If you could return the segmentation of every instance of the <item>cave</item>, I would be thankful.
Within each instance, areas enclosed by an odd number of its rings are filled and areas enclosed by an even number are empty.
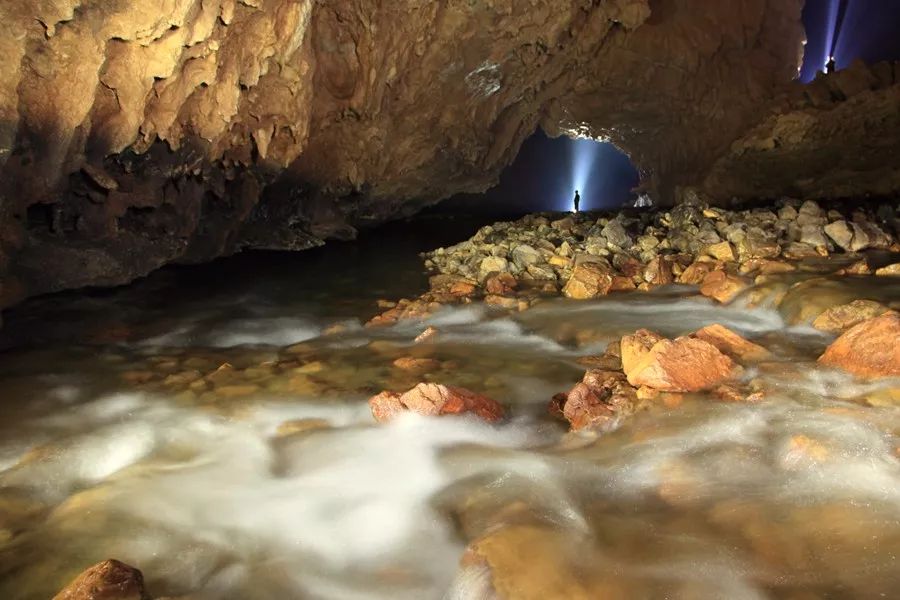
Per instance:
[[[522,600],[642,598],[874,598],[896,596],[900,537],[900,8],[879,0],[396,0],[52,0],[6,0],[0,4],[0,454],[0,598],[75,600],[243,599],[248,598]]]

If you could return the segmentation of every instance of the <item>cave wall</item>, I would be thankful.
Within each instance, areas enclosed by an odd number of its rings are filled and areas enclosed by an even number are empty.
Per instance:
[[[671,199],[679,186],[697,182],[741,134],[766,114],[767,104],[797,72],[803,35],[800,23],[801,0],[447,0],[442,2],[355,0],[7,0],[0,5],[0,141],[0,306],[34,294],[84,285],[124,283],[167,263],[201,261],[249,247],[300,249],[354,234],[354,227],[390,218],[459,192],[481,191],[492,185],[538,125],[552,135],[586,135],[611,139],[632,157],[649,192]]]

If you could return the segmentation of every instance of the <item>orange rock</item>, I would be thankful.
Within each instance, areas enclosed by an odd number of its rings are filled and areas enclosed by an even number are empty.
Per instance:
[[[637,288],[632,278],[623,276],[613,276],[609,291],[631,291]]]
[[[665,257],[657,256],[649,262],[644,270],[643,275],[644,280],[652,285],[660,286],[674,283],[674,278],[671,261]]]
[[[695,262],[686,268],[678,278],[678,282],[688,285],[700,285],[708,274],[713,271],[720,269],[722,265],[712,262]]]
[[[886,377],[900,377],[900,313],[892,310],[882,315],[859,323],[844,333],[832,343],[818,360],[821,364],[842,369],[857,376],[873,378]]]
[[[54,600],[142,600],[146,597],[142,574],[139,570],[118,561],[110,559],[97,564],[89,568],[80,574],[52,599]]]
[[[415,343],[422,343],[426,341],[435,337],[438,333],[438,329],[432,326],[429,326],[418,335],[414,340]]]
[[[503,296],[513,293],[519,283],[515,279],[510,273],[499,273],[489,277],[485,282],[485,289],[488,294]]]
[[[619,353],[620,351],[622,367],[626,374],[632,370],[651,349],[658,341],[665,339],[660,334],[644,329],[640,329],[633,334],[625,336],[621,339]]]
[[[583,262],[575,267],[571,276],[563,289],[564,296],[575,299],[589,299],[607,294],[612,284],[612,277],[609,267],[601,263],[593,262]]]
[[[895,263],[884,267],[877,269],[875,273],[876,276],[881,276],[900,277],[900,263]]]
[[[408,410],[427,416],[473,413],[485,421],[494,422],[502,419],[504,412],[502,406],[492,399],[463,388],[431,383],[421,383],[402,395],[391,392],[383,392],[368,400],[375,419],[380,422],[388,421],[400,412]]]
[[[724,271],[712,271],[704,277],[700,290],[701,294],[714,299],[723,304],[730,302],[742,291],[750,286],[750,282],[745,278],[725,273]]]
[[[690,392],[711,389],[738,374],[738,368],[732,360],[710,343],[696,338],[681,337],[674,340],[662,339],[654,344],[650,350],[638,353],[635,359],[626,360],[625,355],[626,338],[623,338],[623,366],[629,383],[635,386],[646,386],[663,391],[678,392]]]
[[[831,333],[839,333],[848,329],[859,323],[882,314],[889,309],[885,306],[875,301],[859,299],[845,304],[829,308],[816,318],[812,324],[814,328]]]
[[[477,290],[477,286],[470,282],[464,281],[460,281],[455,283],[450,287],[449,292],[451,295],[459,297],[469,297],[475,294]]]
[[[562,409],[563,415],[570,423],[571,430],[598,429],[608,426],[617,418],[631,414],[636,410],[638,400],[636,390],[626,382],[624,375],[618,371],[590,370],[585,375],[582,381],[574,386],[566,396]],[[555,395],[554,400],[560,400]]]
[[[867,260],[865,258],[837,271],[836,274],[841,275],[868,275],[872,274],[872,270],[868,264]]]
[[[695,332],[692,337],[703,340],[715,346],[718,350],[734,359],[744,362],[755,362],[771,358],[771,353],[761,346],[747,340],[735,332],[719,324],[713,324]]]

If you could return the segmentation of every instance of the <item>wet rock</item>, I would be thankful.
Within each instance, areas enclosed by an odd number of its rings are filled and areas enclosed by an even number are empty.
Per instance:
[[[888,307],[872,300],[861,299],[827,309],[813,321],[812,326],[819,330],[831,333],[840,333],[862,322],[880,315],[887,311]]]
[[[294,419],[280,423],[276,430],[276,436],[280,438],[307,433],[312,431],[328,429],[332,426],[326,419],[316,418],[303,418],[299,419]]]
[[[825,352],[818,360],[820,364],[841,369],[858,376],[867,378],[900,377],[900,313],[890,311],[882,315],[862,322],[854,326],[844,333],[827,348]]]
[[[708,274],[715,270],[719,270],[722,266],[713,262],[708,262],[698,261],[688,266],[678,277],[678,282],[688,285],[700,285]]]
[[[719,324],[712,324],[693,333],[692,337],[705,341],[716,347],[719,351],[736,360],[747,363],[771,359],[771,354],[767,349],[744,338],[735,332]]]
[[[142,574],[139,570],[118,561],[110,559],[97,564],[84,571],[55,596],[52,600],[147,600]]]
[[[719,270],[710,272],[704,278],[700,290],[701,294],[714,299],[721,303],[726,304],[730,302],[751,285],[750,281],[742,277],[734,275]]]
[[[438,360],[430,358],[402,357],[395,360],[392,364],[397,368],[406,371],[418,373],[424,373],[436,370],[441,366]]]
[[[429,326],[418,335],[414,340],[415,343],[419,344],[433,339],[439,333],[438,329],[432,326]]]
[[[484,285],[486,293],[501,296],[507,295],[513,293],[519,284],[512,275],[508,273],[498,273],[498,274],[488,277]]]
[[[371,398],[369,402],[373,415],[377,421],[384,422],[407,410],[426,416],[453,415],[471,413],[488,422],[496,422],[503,418],[504,412],[502,406],[492,399],[463,388],[431,383],[421,383],[403,394],[386,391]]]
[[[658,256],[649,262],[643,273],[644,281],[656,286],[668,285],[674,283],[674,277],[670,260],[665,257]]]
[[[868,275],[872,274],[872,270],[868,263],[867,259],[862,259],[844,268],[837,271],[836,274],[841,275]]]
[[[895,263],[890,265],[880,268],[875,271],[875,276],[890,277],[900,277],[900,263]]]
[[[638,400],[635,388],[628,384],[625,377],[621,372],[604,370],[590,370],[585,375],[582,381],[574,386],[566,396],[562,409],[563,415],[569,423],[572,431],[576,431],[588,429],[597,430],[605,429],[614,424],[617,419],[632,414],[636,409]]]
[[[570,278],[563,289],[563,293],[567,297],[575,299],[589,299],[607,294],[612,284],[612,275],[609,267],[601,263],[593,262],[582,262],[576,266]]]
[[[622,340],[623,367],[629,383],[634,386],[646,386],[660,391],[681,392],[690,392],[710,389],[736,376],[740,372],[736,364],[727,356],[710,343],[700,339],[685,337],[681,337],[674,340],[662,339],[654,343],[648,350],[647,346],[654,336],[646,334],[652,332],[639,332],[634,336],[625,336]]]
[[[486,568],[490,578],[489,589],[491,594],[499,600],[586,600],[604,598],[627,597],[617,595],[623,590],[611,590],[610,594],[587,587],[578,573],[572,566],[576,557],[573,552],[571,534],[532,524],[517,524],[496,528],[470,544],[461,560],[464,567],[480,566]]]
[[[622,337],[620,343],[620,357],[623,370],[627,374],[637,366],[650,351],[654,345],[665,338],[659,334],[646,329],[639,329],[633,334]]]

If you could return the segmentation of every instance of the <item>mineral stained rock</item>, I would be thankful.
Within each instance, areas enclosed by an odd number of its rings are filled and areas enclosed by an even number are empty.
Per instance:
[[[84,571],[55,596],[53,600],[145,600],[149,597],[145,593],[142,573],[138,570],[116,560],[106,560],[91,567]]]
[[[617,142],[645,174],[645,188],[671,194],[676,185],[697,181],[714,159],[761,116],[761,108],[795,75],[801,48],[800,1],[746,0],[739,12],[728,4],[694,0],[655,2],[650,0],[437,2],[349,0],[167,0],[159,2],[86,0],[0,2],[0,240],[1,306],[30,295],[85,285],[111,285],[126,282],[166,263],[202,261],[248,247],[302,249],[331,238],[352,236],[357,226],[401,215],[454,193],[487,189],[537,126],[552,135],[587,135]]]
[[[493,399],[463,388],[431,383],[421,383],[403,394],[386,391],[372,397],[369,402],[374,418],[379,422],[387,422],[403,412],[410,411],[427,416],[456,415],[466,413],[472,413],[484,421],[493,422],[501,420],[504,415],[503,407]]]
[[[820,364],[838,368],[863,378],[900,377],[900,312],[888,311],[880,316],[868,319],[852,327],[835,340],[818,360]]]

